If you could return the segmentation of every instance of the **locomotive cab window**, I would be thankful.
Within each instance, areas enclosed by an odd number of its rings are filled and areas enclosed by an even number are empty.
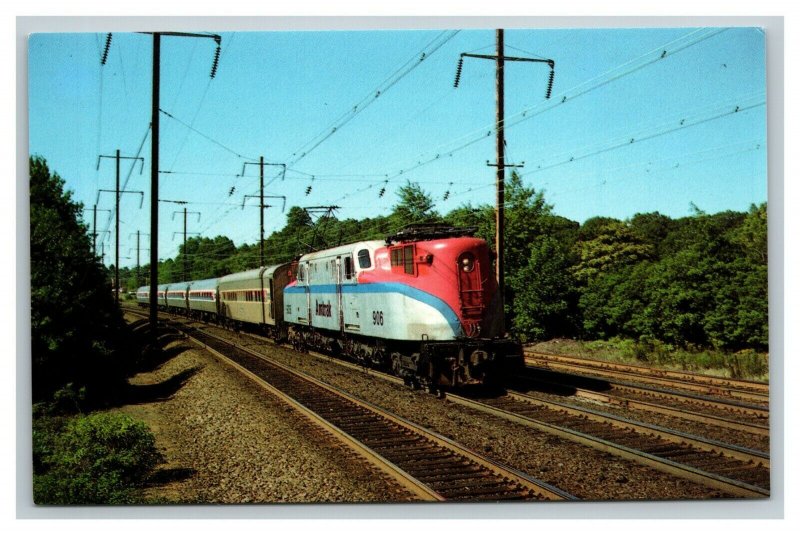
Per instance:
[[[414,245],[407,245],[403,246],[399,246],[391,249],[391,265],[393,271],[400,272],[400,269],[395,269],[402,267],[402,272],[412,275],[415,275],[414,266]]]
[[[367,269],[371,267],[371,263],[369,251],[368,249],[363,249],[358,252],[357,256],[358,258],[358,264],[360,269]]]
[[[345,279],[352,279],[354,274],[354,270],[352,258],[351,256],[346,256],[344,259],[344,275]]]
[[[404,270],[406,274],[414,274],[414,245],[408,245],[404,247]]]

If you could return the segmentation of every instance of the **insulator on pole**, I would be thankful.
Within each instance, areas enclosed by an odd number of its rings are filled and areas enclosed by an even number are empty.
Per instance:
[[[548,83],[546,93],[546,99],[550,99],[552,93],[552,89],[554,80],[554,70],[551,66],[551,69],[549,75]]]
[[[457,69],[454,84],[454,88],[457,88],[459,84],[460,78],[462,71],[464,58],[460,57],[457,65]]]
[[[221,47],[219,43],[218,43],[215,51],[210,76],[213,80],[215,77],[218,66],[221,52]]]
[[[112,39],[112,33],[108,33],[106,37],[106,41],[104,50],[102,56],[101,61],[101,65],[105,65],[107,61],[109,51]]]

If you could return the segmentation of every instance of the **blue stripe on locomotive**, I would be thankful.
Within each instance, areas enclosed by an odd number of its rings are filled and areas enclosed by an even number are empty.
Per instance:
[[[365,284],[345,284],[341,286],[343,294],[348,293],[397,293],[428,305],[437,310],[446,320],[454,333],[461,333],[461,324],[456,313],[442,299],[423,291],[401,283],[369,283]],[[284,293],[291,294],[305,294],[305,288],[309,288],[311,295],[328,293],[335,294],[337,286],[333,283],[307,286],[290,286],[285,288]]]

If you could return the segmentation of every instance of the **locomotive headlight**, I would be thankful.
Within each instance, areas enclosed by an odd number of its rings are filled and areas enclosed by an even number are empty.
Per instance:
[[[470,272],[474,269],[475,261],[474,255],[470,253],[464,253],[460,258],[460,265],[461,269],[465,272]]]

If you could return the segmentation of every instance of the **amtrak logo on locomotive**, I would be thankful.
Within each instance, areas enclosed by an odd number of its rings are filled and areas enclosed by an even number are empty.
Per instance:
[[[331,304],[329,303],[326,304],[315,301],[316,307],[316,315],[319,316],[331,317],[332,315],[331,308]]]

